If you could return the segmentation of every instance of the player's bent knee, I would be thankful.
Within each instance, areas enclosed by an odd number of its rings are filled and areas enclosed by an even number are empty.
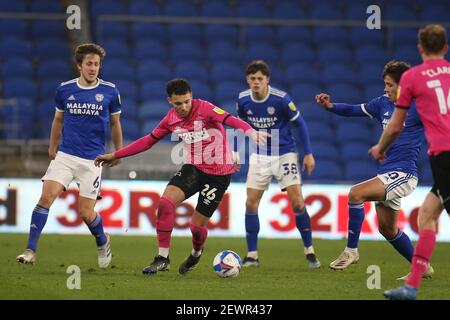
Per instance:
[[[38,203],[41,206],[45,208],[50,208],[50,207],[58,195],[57,193],[48,193],[41,195],[41,196]]]
[[[359,193],[356,188],[352,187],[348,195],[348,201],[351,203],[360,203],[364,202],[364,198]]]
[[[397,234],[398,230],[396,227],[394,228],[390,226],[382,225],[380,224],[378,228],[379,231],[381,235],[387,239],[393,239]]]

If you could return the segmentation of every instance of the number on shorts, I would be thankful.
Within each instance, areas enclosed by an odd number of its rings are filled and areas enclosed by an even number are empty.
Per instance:
[[[209,200],[211,200],[215,199],[216,195],[215,193],[217,190],[217,188],[211,188],[210,190],[210,185],[205,183],[204,188],[201,192],[201,195],[205,197]]]
[[[96,190],[99,186],[100,184],[100,178],[98,175],[93,184],[93,185]]]
[[[286,163],[282,164],[282,165],[284,169],[284,176],[286,176],[290,174],[296,175],[298,172],[297,166],[296,163],[290,163],[292,164]]]

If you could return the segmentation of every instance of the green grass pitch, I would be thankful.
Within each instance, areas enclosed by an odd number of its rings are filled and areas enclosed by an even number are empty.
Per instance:
[[[322,266],[318,271],[308,269],[300,240],[259,239],[261,268],[242,269],[239,277],[231,279],[221,279],[212,271],[212,260],[217,253],[225,249],[234,250],[242,256],[245,252],[245,240],[237,238],[208,238],[205,252],[197,268],[184,276],[178,275],[178,266],[191,250],[191,238],[173,237],[171,247],[171,270],[154,276],[145,276],[140,272],[154,257],[156,250],[156,237],[112,236],[113,262],[107,270],[98,269],[95,243],[92,237],[87,235],[54,235],[42,234],[39,245],[36,265],[19,265],[14,259],[26,246],[27,234],[0,234],[0,299],[109,299],[194,300],[198,299],[231,300],[241,299],[250,300],[349,299],[383,299],[382,291],[402,284],[395,278],[405,275],[409,270],[408,263],[385,241],[360,241],[360,262],[344,271],[334,271],[328,268],[329,262],[336,258],[345,245],[345,240],[314,240],[315,249]],[[450,299],[450,243],[437,243],[432,261],[435,271],[433,279],[424,281],[417,299]],[[66,283],[70,274],[65,272],[70,265],[78,265],[81,271],[81,290],[68,290]],[[367,289],[368,274],[366,269],[371,265],[378,265],[381,271],[381,289]]]

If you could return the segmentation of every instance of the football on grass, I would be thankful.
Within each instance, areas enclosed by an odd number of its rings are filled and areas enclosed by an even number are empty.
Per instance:
[[[238,254],[233,251],[229,250],[224,250],[226,251],[219,252],[215,257],[213,261],[213,268],[216,274],[220,277],[225,278],[232,277],[236,277],[239,275],[242,264],[241,258]]]

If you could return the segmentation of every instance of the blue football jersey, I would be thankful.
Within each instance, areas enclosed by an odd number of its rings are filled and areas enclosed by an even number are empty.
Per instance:
[[[423,125],[417,112],[415,104],[413,103],[407,115],[403,130],[400,135],[386,152],[386,160],[380,163],[379,169],[379,173],[383,173],[391,171],[399,171],[409,173],[417,176],[417,161],[421,146],[424,140],[424,130]],[[379,121],[383,127],[385,129],[391,118],[395,108],[394,103],[390,101],[388,97],[384,95],[374,99],[367,103],[361,105],[361,109],[366,115]]]
[[[287,93],[269,86],[269,92],[266,98],[260,101],[256,100],[252,97],[251,88],[240,93],[237,105],[237,113],[239,118],[245,121],[249,124],[256,130],[267,130],[272,136],[268,138],[266,146],[258,146],[257,150],[250,150],[260,154],[271,155],[275,154],[282,155],[291,152],[297,152],[295,140],[290,132],[289,123],[297,119],[301,115],[292,100]]]
[[[105,153],[106,134],[109,126],[110,119],[110,115],[121,113],[121,101],[119,91],[113,83],[107,82],[100,79],[95,87],[83,87],[78,83],[78,79],[74,79],[63,83],[57,88],[55,96],[56,112],[64,112],[64,120],[62,136],[62,141],[58,149],[59,151],[85,159],[89,159],[93,160],[97,156]]]

